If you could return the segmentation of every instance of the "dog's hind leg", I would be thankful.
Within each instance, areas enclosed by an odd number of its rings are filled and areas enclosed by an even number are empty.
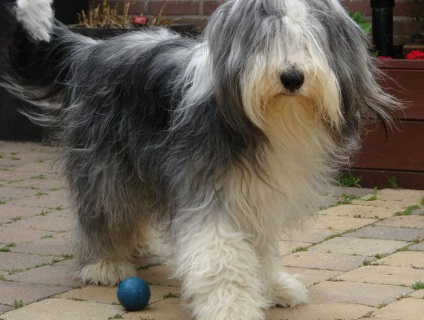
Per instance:
[[[84,283],[107,285],[115,285],[127,277],[136,275],[135,266],[131,263],[132,257],[140,242],[140,233],[146,229],[145,225],[151,221],[146,215],[147,210],[143,205],[143,191],[137,178],[120,162],[105,165],[96,161],[84,159],[80,154],[75,155],[71,154],[67,159],[66,168],[72,201],[77,215],[77,221],[74,234],[74,251],[76,260],[75,277]]]
[[[74,276],[84,283],[107,285],[111,286],[116,285],[125,278],[136,275],[136,270],[134,266],[130,261],[130,249],[134,243],[131,235],[132,229],[123,228],[123,226],[117,226],[110,228],[104,225],[100,220],[89,225],[84,225],[79,222],[75,230],[74,237],[74,249],[76,261],[76,268]]]

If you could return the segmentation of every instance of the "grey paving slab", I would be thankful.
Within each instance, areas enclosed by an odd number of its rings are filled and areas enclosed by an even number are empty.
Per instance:
[[[118,314],[123,314],[124,312],[120,306],[114,305],[102,304],[91,302],[52,298],[31,304],[23,308],[8,312],[2,315],[1,318],[5,320],[59,320],[74,320],[78,319],[85,320],[107,320]]]
[[[14,205],[4,204],[5,205],[0,205],[0,224],[9,222],[9,223],[13,221],[12,218],[18,217],[25,218],[35,216],[38,214],[40,214],[43,210],[39,208],[18,206]]]
[[[371,256],[376,254],[391,253],[407,245],[409,242],[401,241],[390,240],[372,239],[367,239],[348,237],[352,234],[348,234],[348,235],[331,239],[317,245],[309,249],[309,251],[314,252],[324,252],[354,255]]]
[[[21,228],[13,223],[9,224],[3,224],[0,228],[0,243],[8,243],[13,242],[18,244],[23,243],[27,243],[41,238],[49,234],[53,236],[54,234],[53,232],[37,230],[29,228]]]
[[[375,223],[376,226],[393,227],[410,228],[414,228],[423,229],[424,231],[424,214],[423,216],[417,215],[409,215],[407,216],[397,216],[386,219]]]
[[[406,228],[391,227],[375,226],[369,226],[343,236],[348,237],[362,238],[381,239],[386,239],[397,240],[412,241],[418,238],[420,239],[424,239],[424,229]]]
[[[55,286],[51,286],[39,284],[33,284],[14,282],[4,281],[0,281],[0,304],[12,306],[15,300],[22,300],[26,304],[41,300],[66,291],[68,291],[72,288],[67,287]]]
[[[14,252],[24,253],[29,254],[41,255],[60,256],[65,254],[69,254],[72,252],[72,248],[70,239],[71,237],[69,232],[67,233],[55,234],[57,233],[48,233],[44,232],[45,235],[30,242],[26,243],[18,243],[15,248],[10,249]],[[48,236],[52,236],[52,238],[45,238],[46,234]]]
[[[319,269],[339,271],[345,271],[353,269],[357,267],[362,266],[364,260],[367,259],[367,256],[355,255],[349,255],[336,253],[318,252],[300,252],[291,254],[282,258],[281,263],[283,267],[299,267],[304,268]]]
[[[73,287],[77,287],[82,284],[72,278],[71,274],[71,270],[66,266],[62,266],[48,265],[12,274],[5,277],[7,280],[11,280],[16,282],[34,284],[44,284],[52,286]]]
[[[13,272],[30,269],[39,266],[52,263],[54,257],[48,256],[44,256],[40,255],[30,254],[11,252],[0,252],[0,259],[1,263],[0,265],[0,269],[4,271]]]
[[[410,286],[418,281],[424,281],[424,269],[417,269],[409,267],[398,267],[379,265],[365,266],[342,274],[335,277],[336,280],[340,280],[354,282],[359,282],[381,284],[386,284],[403,286],[412,287]]]
[[[340,233],[336,230],[322,229],[308,229],[308,231],[297,231],[297,230],[289,234],[285,234],[281,235],[280,240],[284,241],[288,241],[303,242],[313,244],[323,241],[327,238],[335,234]]]
[[[346,303],[351,303],[365,305],[373,307],[377,307],[383,304],[387,304],[393,302],[402,295],[405,295],[413,291],[411,288],[400,286],[374,284],[366,283],[339,281],[328,281],[326,282],[322,282],[309,288],[310,292],[310,299],[318,301],[328,301]]]
[[[421,242],[417,244],[412,245],[408,247],[410,249],[408,250],[419,251],[424,251],[424,241]]]
[[[8,311],[12,310],[12,307],[0,304],[0,316],[3,312],[4,313]]]
[[[50,210],[45,210],[46,214],[49,216],[47,217],[40,215],[23,219],[14,223],[13,226],[18,228],[27,229],[32,229],[40,231],[61,232],[70,230],[73,225],[72,215],[65,216],[52,214]]]

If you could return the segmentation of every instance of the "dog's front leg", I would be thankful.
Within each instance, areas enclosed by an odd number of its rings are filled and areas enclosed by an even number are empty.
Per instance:
[[[212,216],[210,215],[204,220],[196,216],[191,223],[184,223],[183,229],[179,229],[176,246],[177,275],[183,279],[183,292],[182,296],[190,305],[196,320],[258,320],[265,319],[263,309],[269,307],[270,303],[264,298],[265,286],[262,269],[254,250],[248,241],[246,234],[235,230],[225,218],[217,213]]]

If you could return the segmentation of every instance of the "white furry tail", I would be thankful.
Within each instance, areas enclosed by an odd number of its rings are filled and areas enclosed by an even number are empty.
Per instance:
[[[17,0],[16,7],[16,16],[17,20],[21,23],[23,27],[34,40],[46,41],[50,41],[50,34],[53,27],[53,23],[54,13],[51,5],[54,0]]]

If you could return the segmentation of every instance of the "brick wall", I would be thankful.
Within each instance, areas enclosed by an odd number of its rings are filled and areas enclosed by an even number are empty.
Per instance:
[[[226,0],[130,0],[132,4],[130,8],[131,13],[138,14],[142,12],[146,15],[156,15],[165,4],[164,11],[168,17],[174,19],[178,23],[187,23],[194,24],[200,32],[207,21],[208,16],[216,9],[218,5]],[[424,0],[395,0],[396,4],[394,10],[394,44],[399,45],[410,41],[410,36],[415,33],[424,32]],[[369,0],[340,0],[347,10],[351,12],[359,11],[367,16],[371,20],[371,9]],[[121,6],[127,0],[110,0],[110,3],[119,3]]]

